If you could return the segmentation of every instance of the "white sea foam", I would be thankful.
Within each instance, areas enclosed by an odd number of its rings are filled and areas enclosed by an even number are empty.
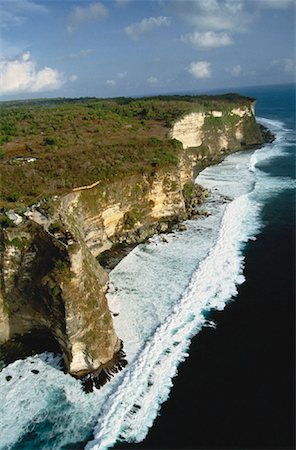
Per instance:
[[[88,417],[88,411],[98,413],[98,403],[100,399],[96,397],[96,393],[86,396],[83,392],[79,383],[72,377],[63,373],[59,368],[60,357],[47,353],[24,359],[18,360],[3,369],[0,375],[0,449],[10,449],[22,436],[31,431],[46,421],[53,422],[54,426],[45,430],[44,443],[38,447],[47,450],[60,449],[62,444],[81,439],[82,431],[81,424],[77,426],[82,420],[90,427],[93,423]],[[63,437],[64,431],[69,426],[69,434]],[[32,370],[37,371],[33,374]]]
[[[188,287],[163,324],[159,327],[143,349],[140,356],[128,368],[119,389],[109,398],[105,405],[98,425],[96,429],[95,440],[89,443],[86,448],[106,449],[113,445],[119,437],[124,440],[139,442],[145,437],[156,416],[162,402],[167,399],[172,383],[172,378],[176,373],[178,364],[187,356],[187,350],[192,336],[197,333],[206,322],[204,311],[214,308],[220,310],[224,308],[227,300],[236,295],[237,291],[236,286],[244,281],[243,272],[243,259],[240,253],[241,244],[257,231],[258,209],[252,205],[247,196],[242,196],[229,204],[224,215],[217,242],[208,255],[200,264],[198,269],[194,274]],[[249,218],[241,221],[241,217]]]
[[[183,251],[181,255],[182,264],[177,260],[180,253],[174,237],[170,237],[167,244],[157,249],[147,246],[140,246],[121,263],[111,276],[112,281],[118,291],[110,297],[109,301],[120,313],[116,321],[117,331],[124,339],[130,360],[130,364],[118,389],[108,401],[100,416],[94,439],[87,445],[87,449],[108,449],[119,439],[129,441],[140,441],[145,437],[157,414],[162,402],[167,400],[178,365],[187,355],[190,338],[206,325],[205,311],[213,308],[222,310],[227,302],[237,294],[237,286],[244,281],[242,248],[247,240],[253,239],[261,227],[260,216],[261,203],[266,195],[291,187],[291,179],[283,178],[272,178],[258,169],[257,165],[267,159],[280,156],[283,152],[280,135],[275,143],[254,152],[241,152],[230,156],[218,166],[210,166],[200,174],[196,181],[209,189],[213,193],[206,206],[214,216],[203,220],[203,227],[200,221],[195,222],[188,232],[178,237]],[[159,280],[165,280],[162,257],[165,248],[164,260],[179,268],[177,280],[167,280],[165,287],[159,286]],[[196,268],[186,256],[187,252],[191,255],[199,254],[201,259],[195,259]],[[190,272],[192,273],[190,284],[184,291],[182,274],[187,279]],[[226,208],[220,203],[223,198],[234,199]],[[276,122],[275,127],[278,132],[284,132],[281,122]],[[170,244],[175,250],[175,256],[169,258]],[[152,316],[153,327],[145,315]],[[150,256],[149,260],[142,254],[146,251]],[[162,320],[162,324],[156,329],[156,323]],[[199,228],[199,234],[194,228],[194,224]],[[188,270],[184,275],[184,265]],[[220,224],[218,238],[216,233]],[[178,291],[180,283],[182,294]],[[137,352],[141,355],[134,358]]]
[[[214,308],[221,310],[237,292],[237,286],[243,282],[243,246],[248,239],[254,239],[261,226],[260,211],[266,197],[291,187],[291,179],[271,177],[259,168],[268,158],[281,157],[284,153],[282,144],[288,133],[279,122],[269,121],[267,125],[276,130],[278,137],[276,142],[254,152],[241,152],[231,155],[218,166],[207,167],[195,180],[209,189],[211,194],[204,207],[211,215],[195,221],[186,222],[188,231],[169,233],[164,243],[160,237],[153,238],[150,243],[138,246],[110,273],[111,288],[108,300],[112,311],[120,313],[114,320],[118,335],[123,338],[129,362],[128,366],[99,391],[87,395],[83,393],[78,382],[58,369],[58,360],[51,360],[49,355],[41,355],[11,364],[0,373],[0,387],[3,398],[0,402],[1,428],[0,448],[8,449],[31,429],[36,433],[34,438],[42,449],[60,449],[63,445],[86,439],[96,424],[95,435],[85,448],[104,449],[111,448],[117,440],[138,441],[144,439],[162,404],[168,397],[178,365],[187,355],[190,339],[204,326],[214,326],[205,318],[205,311]],[[38,425],[49,423],[38,435]],[[38,374],[31,373],[32,369],[40,370]],[[13,376],[9,382],[6,376]]]

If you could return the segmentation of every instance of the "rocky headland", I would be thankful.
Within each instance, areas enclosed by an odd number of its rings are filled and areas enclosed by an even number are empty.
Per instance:
[[[101,385],[126,364],[121,341],[116,335],[105,295],[108,288],[108,269],[108,255],[113,254],[113,263],[131,248],[154,234],[168,231],[174,224],[202,213],[200,207],[208,193],[201,187],[192,183],[196,172],[206,166],[218,162],[231,152],[258,146],[274,138],[271,134],[257,125],[254,114],[254,100],[240,97],[240,103],[230,101],[226,109],[216,101],[200,111],[185,112],[167,129],[167,138],[176,149],[177,163],[163,167],[152,161],[149,169],[108,180],[98,180],[69,190],[61,195],[56,195],[27,207],[22,213],[7,208],[3,210],[9,221],[3,222],[1,254],[0,341],[4,361],[9,362],[17,357],[47,349],[59,350],[63,355],[65,370],[77,378],[84,378],[87,388],[91,390],[92,378],[97,385]]]

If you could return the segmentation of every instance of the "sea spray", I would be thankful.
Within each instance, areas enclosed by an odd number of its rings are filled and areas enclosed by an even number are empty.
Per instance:
[[[86,448],[106,449],[113,445],[117,439],[139,442],[145,437],[156,416],[161,405],[168,397],[172,384],[172,377],[176,375],[178,364],[188,356],[187,352],[190,342],[190,338],[198,332],[206,323],[204,312],[214,308],[221,310],[225,307],[226,302],[237,293],[236,286],[244,281],[243,273],[243,258],[240,253],[241,245],[258,231],[258,208],[248,200],[248,196],[242,196],[229,204],[226,210],[217,242],[206,259],[202,261],[180,301],[174,308],[171,314],[166,320],[156,331],[152,339],[148,342],[135,362],[127,370],[119,390],[109,399],[104,408],[101,419],[95,433],[95,440],[89,443]],[[249,218],[242,221],[242,217]]]
[[[292,179],[280,178],[272,179],[255,167],[268,157],[280,157],[282,150],[279,137],[275,145],[256,151],[254,156],[243,154],[244,164],[249,157],[249,175],[243,178],[244,183],[241,183],[243,165],[240,159],[242,154],[232,155],[218,167],[206,169],[197,180],[207,188],[219,185],[219,195],[239,196],[228,205],[225,212],[216,244],[205,259],[201,261],[180,301],[174,306],[172,313],[156,331],[133,364],[130,365],[121,385],[119,398],[117,392],[106,405],[95,433],[95,439],[88,444],[87,448],[97,448],[104,449],[110,447],[118,440],[133,441],[138,442],[144,439],[158,412],[162,402],[167,399],[172,383],[172,377],[176,374],[178,365],[186,356],[191,337],[195,334],[206,324],[205,312],[214,309],[222,310],[228,301],[237,294],[237,286],[244,281],[243,271],[244,261],[242,250],[247,241],[254,238],[262,225],[260,219],[260,212],[265,194],[272,195],[284,189],[293,187]],[[250,189],[248,194],[239,195]],[[233,162],[237,170],[233,172]]]
[[[253,239],[261,226],[260,211],[265,199],[292,186],[291,179],[284,177],[271,177],[260,169],[266,159],[284,156],[282,142],[289,143],[290,135],[280,122],[269,121],[268,125],[276,132],[278,137],[274,144],[270,144],[255,152],[241,152],[231,155],[218,166],[209,167],[199,175],[197,182],[208,188],[212,193],[204,207],[211,215],[187,223],[187,231],[170,233],[167,237],[167,244],[156,237],[148,244],[140,245],[111,272],[112,292],[109,299],[112,311],[120,313],[114,320],[119,333],[124,339],[130,365],[100,390],[87,395],[83,392],[79,382],[59,370],[58,363],[51,363],[52,355],[38,355],[11,364],[0,373],[0,386],[2,398],[0,403],[1,425],[1,436],[0,449],[12,448],[53,450],[89,439],[96,423],[95,438],[88,444],[88,448],[110,448],[117,440],[138,441],[143,439],[152,425],[161,405],[168,397],[178,365],[187,356],[191,337],[204,326],[214,326],[206,320],[206,312],[213,308],[223,309],[227,301],[236,295],[237,285],[243,282],[243,263],[242,250],[247,239]],[[212,266],[217,271],[214,277]]]

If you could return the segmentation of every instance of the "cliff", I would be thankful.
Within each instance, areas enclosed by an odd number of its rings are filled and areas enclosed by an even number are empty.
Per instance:
[[[15,221],[19,225],[12,227],[6,224],[2,232],[0,318],[0,340],[4,356],[8,354],[10,359],[19,355],[14,350],[19,347],[23,352],[28,351],[20,337],[46,335],[45,344],[54,342],[62,352],[66,370],[78,378],[94,373],[101,377],[104,369],[106,373],[114,367],[120,368],[123,355],[121,348],[122,344],[115,333],[105,294],[108,287],[108,275],[98,262],[104,253],[118,245],[139,243],[156,233],[168,230],[172,224],[198,213],[198,208],[207,194],[202,188],[192,184],[194,168],[199,161],[206,165],[230,152],[264,143],[262,134],[255,121],[252,102],[248,101],[243,105],[231,104],[226,108],[219,109],[216,101],[214,108],[185,114],[172,125],[169,135],[178,155],[177,164],[162,168],[153,163],[149,170],[108,181],[101,180],[79,187],[52,200],[49,208],[46,202],[31,207]],[[29,338],[29,352],[35,346]]]

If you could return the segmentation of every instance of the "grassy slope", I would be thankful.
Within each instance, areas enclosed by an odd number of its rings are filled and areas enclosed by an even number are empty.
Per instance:
[[[6,208],[15,208],[21,210],[24,206],[54,195],[66,193],[74,187],[87,185],[99,180],[106,181],[136,173],[147,174],[152,173],[159,167],[177,165],[182,144],[169,138],[168,133],[174,121],[186,113],[193,111],[206,111],[214,109],[228,110],[253,100],[233,94],[221,96],[167,96],[133,99],[128,98],[106,99],[63,99],[4,102],[0,104],[0,151],[1,191],[0,206]],[[35,162],[26,162],[18,158],[36,158]]]

